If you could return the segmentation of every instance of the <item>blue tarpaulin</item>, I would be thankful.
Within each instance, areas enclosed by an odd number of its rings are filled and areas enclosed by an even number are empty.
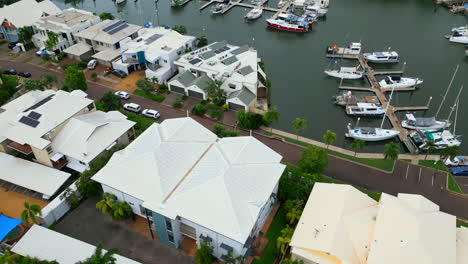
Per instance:
[[[7,217],[3,215],[0,215],[0,241],[2,241],[15,227],[19,225],[22,221],[21,219],[16,219]]]

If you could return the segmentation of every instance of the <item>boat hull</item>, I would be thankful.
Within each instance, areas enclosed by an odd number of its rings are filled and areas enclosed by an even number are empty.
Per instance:
[[[373,141],[371,142],[387,140],[392,138],[398,135],[400,132],[395,130],[385,129],[381,129],[377,128],[376,130],[376,134],[362,134],[359,129],[351,129],[347,131],[349,132],[344,135],[347,137],[363,140],[366,141]]]
[[[344,73],[336,71],[331,70],[327,70],[323,72],[329,76],[341,79],[361,79],[363,76],[363,74],[348,73]]]
[[[267,24],[269,27],[285,31],[296,32],[305,32],[308,31],[304,28],[300,28],[284,26],[273,22],[271,22],[267,20]]]
[[[455,43],[468,44],[468,36],[463,36],[465,37],[451,37],[450,36],[449,41]]]
[[[401,123],[402,127],[412,130],[437,130],[446,128],[450,126],[451,124],[452,123],[448,122],[437,121],[437,124],[429,127],[414,126],[409,124],[407,120],[403,120]]]
[[[389,84],[384,80],[380,81],[379,84],[381,88],[388,89],[395,89],[408,88],[422,84],[424,82],[421,80],[405,78],[402,78],[402,81]]]

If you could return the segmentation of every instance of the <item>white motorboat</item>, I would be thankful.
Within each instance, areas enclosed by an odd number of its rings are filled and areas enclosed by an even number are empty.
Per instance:
[[[465,34],[468,33],[468,25],[464,26],[463,26],[452,28],[451,31],[453,33],[457,32],[461,34]]]
[[[458,34],[454,34],[449,37],[449,41],[455,43],[468,44],[468,33],[464,34],[462,34],[456,33]]]
[[[351,128],[351,124],[348,124],[348,133],[345,134],[346,137],[349,137],[366,141],[381,141],[386,140],[392,138],[396,136],[401,132],[399,131],[390,129],[386,129],[369,127]]]
[[[448,130],[444,130],[418,130],[410,134],[410,138],[416,146],[420,149],[428,149],[428,141],[433,141],[435,149],[443,149],[448,147],[459,146],[461,145],[461,141],[459,140],[459,136],[455,136]]]
[[[262,16],[263,10],[262,8],[254,8],[248,12],[245,16],[246,19],[250,20],[254,20],[260,18]]]
[[[386,110],[382,107],[379,105],[371,103],[358,103],[354,105],[347,105],[346,108],[346,113],[351,116],[380,116],[384,114],[385,114]]]
[[[366,59],[370,62],[375,63],[395,63],[399,62],[399,56],[397,52],[393,51],[384,51],[386,52],[381,52],[365,53],[363,54]]]
[[[280,8],[281,8],[289,1],[285,0],[280,0],[278,3],[277,7]]]
[[[396,88],[394,89],[407,88],[412,87],[423,83],[423,80],[421,80],[417,78],[411,78],[396,76],[388,76],[379,82],[380,88],[389,89]]]
[[[228,8],[229,4],[224,3],[220,3],[216,5],[210,10],[212,14],[220,14],[222,13]]]
[[[318,5],[308,5],[305,10],[308,11],[312,12],[317,14],[318,17],[322,17],[326,15],[328,11],[328,9],[324,8],[322,8]]]
[[[327,69],[323,72],[326,74],[332,77],[338,78],[341,79],[359,79],[363,77],[364,72],[361,70],[359,70],[360,65],[356,67],[341,67],[337,70]]]
[[[354,42],[349,45],[350,46],[344,47],[340,47],[337,45],[332,45],[328,46],[326,52],[327,54],[346,55],[357,55],[361,53],[362,48],[362,44],[359,42]]]
[[[468,160],[465,159],[461,157],[456,157],[451,160],[450,158],[447,158],[444,163],[447,166],[467,166],[468,164]]]
[[[441,121],[436,120],[436,118],[434,117],[420,118],[421,117],[416,118],[413,114],[406,114],[405,118],[401,123],[402,127],[412,130],[436,130],[443,129],[449,127],[450,127],[451,123],[449,120]]]
[[[319,5],[322,8],[328,8],[329,4],[329,0],[315,0],[315,3]]]
[[[120,4],[125,2],[127,0],[116,0],[116,4]]]
[[[251,0],[251,4],[254,5],[261,5],[262,4],[262,0]]]

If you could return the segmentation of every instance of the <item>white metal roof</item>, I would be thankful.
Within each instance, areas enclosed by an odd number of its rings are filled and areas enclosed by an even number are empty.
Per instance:
[[[27,144],[35,147],[39,149],[43,149],[51,142],[43,138],[44,135],[54,129],[61,124],[89,105],[94,102],[86,97],[86,93],[79,91],[74,91],[69,93],[61,90],[57,91],[49,90],[42,91],[36,90],[28,93],[0,107],[6,111],[0,112],[0,128],[4,128],[0,132],[0,142],[7,138],[20,144]],[[28,115],[33,111],[42,115],[38,118],[39,123],[35,128],[18,121],[24,116]],[[43,103],[34,108],[29,110],[29,108],[43,101]]]
[[[58,14],[48,16],[40,18],[35,24],[35,26],[41,29],[46,30],[52,30],[60,32],[68,32],[74,27],[78,25],[87,26],[91,25],[100,21],[100,18],[91,12],[73,8],[70,8],[63,10]]]
[[[144,201],[144,207],[171,218],[180,216],[242,243],[246,241],[258,217],[259,211],[268,200],[282,173],[285,166],[280,164],[281,156],[253,137],[240,137],[219,139],[209,130],[190,118],[165,119],[160,125],[155,123],[125,149],[114,154],[108,164],[92,178],[97,181]]]
[[[58,170],[36,163],[15,157],[2,152],[0,152],[0,169],[1,167],[0,179],[31,190],[50,196],[54,195],[57,191],[66,181],[70,176],[71,174]]]
[[[12,249],[12,252],[24,256],[29,256],[44,260],[52,261],[54,260],[61,264],[74,264],[80,261],[82,261],[94,254],[96,247],[92,245],[38,225],[33,225],[21,239],[16,244]],[[137,264],[140,263],[118,255],[114,255],[117,264]],[[104,249],[103,252],[107,252]]]
[[[129,121],[126,116],[117,111],[104,112],[100,111],[96,111],[86,114],[77,116],[72,118],[59,133],[52,142],[52,147],[54,151],[66,155],[83,162],[88,163],[104,151],[119,138],[134,126],[135,122]]]
[[[77,33],[76,36],[79,37],[109,44],[114,44],[138,32],[138,31],[142,27],[137,25],[126,23],[128,26],[119,30],[120,26],[117,26],[111,30],[106,30],[113,25],[119,22],[119,20],[105,20]],[[114,29],[119,31],[115,32],[113,31]]]
[[[49,0],[45,0],[40,2],[33,0],[22,0],[20,1],[0,8],[0,23],[2,23],[6,20],[11,23],[17,28],[20,28],[26,26],[31,26],[40,18],[44,16],[57,14],[61,11],[53,2]]]
[[[64,52],[71,55],[80,56],[92,50],[92,47],[84,42],[78,42],[78,43],[69,47],[62,51]]]
[[[311,250],[322,252],[336,257],[348,264],[365,264],[368,251],[367,246],[372,238],[372,231],[378,209],[377,202],[350,185],[334,184],[316,183],[307,202],[290,243],[293,254],[299,255],[305,258],[319,263],[323,263],[324,259],[317,255],[312,253]]]
[[[468,228],[464,227],[459,227],[461,228],[457,228],[457,260],[456,264],[464,264],[468,263]]]

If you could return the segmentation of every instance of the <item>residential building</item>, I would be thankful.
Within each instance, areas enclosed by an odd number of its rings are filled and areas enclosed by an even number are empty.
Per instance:
[[[58,43],[53,49],[56,53],[61,52],[65,49],[77,43],[75,35],[78,32],[100,22],[101,21],[99,17],[90,12],[73,8],[69,8],[61,11],[59,14],[43,17],[36,21],[33,27],[35,34],[32,39],[36,47],[40,48],[45,46],[45,43],[48,39],[47,30],[56,33],[58,37]]]
[[[305,263],[322,264],[344,263],[351,264],[404,264],[417,263],[434,264],[438,263],[455,264],[464,264],[468,258],[468,228],[456,228],[456,217],[439,211],[439,206],[420,195],[408,194],[398,194],[397,197],[383,193],[378,203],[365,194],[349,185],[316,183],[308,200],[290,243],[292,257]]]
[[[219,138],[209,130],[190,118],[165,119],[161,124],[153,124],[125,149],[115,153],[105,167],[92,178],[101,184],[104,191],[113,194],[121,201],[125,201],[131,206],[134,213],[146,218],[149,224],[151,233],[155,232],[159,241],[171,247],[179,247],[184,239],[194,239],[199,245],[202,240],[213,245],[213,255],[223,260],[230,251],[235,256],[248,256],[251,251],[251,246],[276,201],[279,179],[285,168],[280,162],[281,156],[253,137],[245,137]]]
[[[126,72],[128,74],[135,70],[145,70],[146,77],[150,79],[156,78],[161,85],[176,73],[177,69],[174,63],[180,56],[188,50],[193,50],[196,38],[192,36],[185,36],[171,29],[167,29],[163,27],[156,28],[145,28],[140,30],[137,38],[126,42],[122,41],[120,49],[122,53],[120,58],[112,63],[113,68]]]
[[[0,182],[6,182],[15,186],[19,186],[24,188],[41,194],[42,199],[48,200],[56,194],[70,177],[71,175],[68,173],[58,170],[36,163],[26,160],[4,153],[0,152],[0,167],[2,171],[0,174]],[[1,184],[6,187],[7,185]]]
[[[13,247],[11,251],[19,255],[32,257],[48,261],[56,261],[61,264],[76,264],[92,256],[95,252],[96,247],[92,245],[41,226],[37,225],[33,225],[26,233]],[[118,264],[140,264],[137,262],[114,253],[115,263]],[[103,250],[104,255],[107,251]]]
[[[105,20],[75,34],[78,41],[78,43],[64,50],[70,57],[79,60],[91,57],[95,59],[100,63],[111,67],[112,62],[120,56],[120,42],[135,39],[138,35],[137,31],[141,29],[141,27],[137,25],[129,24],[123,21],[115,20]]]
[[[1,20],[0,32],[6,40],[13,42],[15,41],[19,41],[18,36],[18,32],[20,28],[25,27],[31,27],[37,21],[42,17],[59,14],[60,10],[52,1],[48,0],[39,1],[33,0],[23,0],[0,8],[0,22]]]
[[[226,92],[227,98],[227,103],[231,109],[238,110],[248,110],[256,107],[258,89],[261,85],[259,81],[259,75],[266,79],[265,75],[258,65],[259,59],[257,56],[257,51],[247,46],[240,47],[228,44],[226,41],[221,41],[209,45],[184,55],[174,63],[178,68],[179,74],[169,81],[169,89],[174,92],[184,94],[206,100],[208,97],[208,83],[210,79],[215,79],[223,81],[221,88]]]
[[[59,158],[54,154],[58,153],[52,148],[52,143],[71,118],[96,110],[93,100],[87,98],[87,94],[80,90],[76,90],[71,92],[48,90],[43,91],[35,90],[23,95],[16,99],[0,107],[0,152],[6,152],[9,150],[14,150],[29,156],[38,163],[59,169],[67,165],[68,162],[64,156]]]

